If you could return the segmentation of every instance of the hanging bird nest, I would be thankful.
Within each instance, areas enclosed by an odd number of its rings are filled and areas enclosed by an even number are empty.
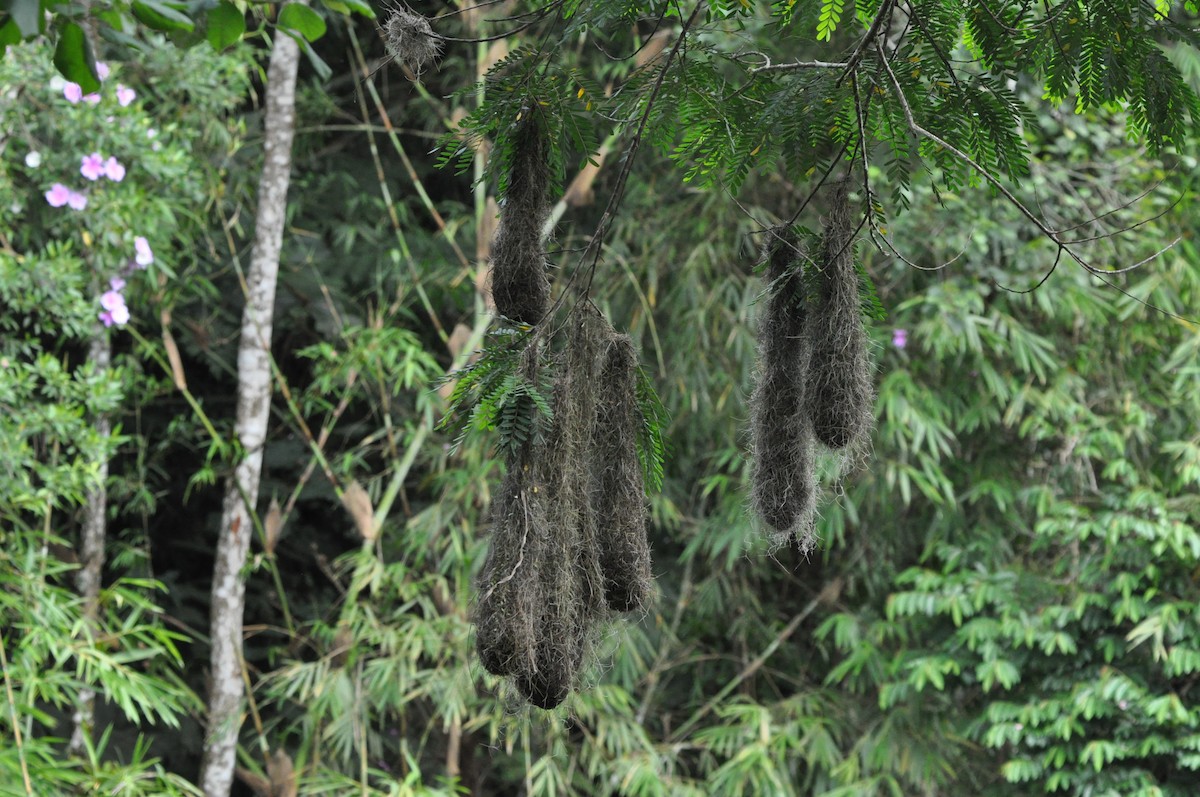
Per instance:
[[[651,594],[650,550],[647,538],[644,476],[635,446],[641,420],[637,405],[638,358],[628,335],[618,335],[609,328],[610,333],[600,354],[596,386],[598,393],[596,420],[591,441],[591,496],[599,541],[599,559],[604,579],[604,594],[607,605],[612,611],[627,612],[645,609]]]
[[[548,189],[550,178],[549,143],[537,109],[526,108],[514,131],[506,190],[500,212],[499,224],[492,248],[491,291],[498,313],[522,324],[537,325],[549,309],[550,285],[546,269],[546,256],[542,233],[549,215]]]
[[[850,450],[864,442],[872,426],[874,394],[861,308],[859,279],[853,256],[853,229],[846,181],[835,189],[828,215],[825,220],[814,307],[808,318],[808,335],[812,347],[805,391],[808,412],[816,438],[831,449]]]
[[[792,228],[769,230],[764,251],[766,294],[758,323],[758,379],[750,400],[752,457],[751,500],[754,511],[783,538],[792,537],[803,551],[813,545],[812,519],[815,511],[817,489],[814,473],[814,450],[811,425],[805,409],[805,388],[811,348],[808,307],[803,266],[806,257]]]

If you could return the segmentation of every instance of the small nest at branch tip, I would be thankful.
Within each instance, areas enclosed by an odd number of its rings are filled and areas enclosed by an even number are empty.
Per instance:
[[[548,188],[550,178],[549,143],[536,110],[527,109],[515,127],[507,189],[501,209],[499,225],[492,248],[491,292],[499,313],[522,324],[537,325],[549,309],[550,284],[546,271],[546,254],[542,238],[542,231],[549,216]]]
[[[874,394],[861,308],[859,277],[854,264],[853,232],[847,184],[843,182],[834,192],[830,210],[825,220],[815,305],[808,319],[808,336],[813,344],[805,391],[808,413],[816,439],[833,450],[852,449],[863,444],[873,423]]]
[[[596,422],[592,439],[591,462],[592,479],[591,494],[598,531],[600,562],[604,577],[605,599],[610,609],[619,613],[645,609],[651,596],[651,559],[646,527],[646,508],[643,472],[637,452],[636,439],[641,421],[636,398],[638,359],[631,338],[619,334],[612,332],[600,357],[596,387],[599,392]]]
[[[812,429],[805,407],[805,388],[812,344],[809,338],[808,309],[799,240],[791,229],[770,230],[765,248],[767,293],[758,324],[758,378],[750,400],[752,457],[751,500],[755,513],[785,538],[793,538],[802,551],[813,544],[812,522],[817,497]]]
[[[427,18],[396,5],[390,8],[390,14],[383,26],[383,34],[387,51],[393,58],[409,68],[415,75],[420,76],[425,67],[440,54],[441,42],[434,34]]]

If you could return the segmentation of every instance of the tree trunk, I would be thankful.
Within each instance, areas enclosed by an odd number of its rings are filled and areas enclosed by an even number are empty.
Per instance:
[[[76,586],[83,600],[84,616],[90,627],[94,628],[97,615],[103,565],[105,560],[106,516],[106,485],[109,463],[105,455],[98,467],[98,486],[88,493],[84,515],[79,554],[81,567],[76,576]],[[95,692],[87,687],[80,690],[73,717],[73,730],[67,751],[72,755],[82,755],[93,725]],[[107,371],[111,362],[111,342],[108,332],[97,323],[89,348],[89,360],[94,363],[98,371]],[[111,433],[111,420],[107,412],[96,416],[95,427],[102,439],[107,440]]]
[[[208,701],[208,725],[201,766],[201,787],[206,797],[228,797],[232,785],[243,704],[242,647],[245,588],[241,573],[247,558],[253,527],[251,516],[257,498],[270,404],[271,381],[270,354],[273,310],[288,191],[294,124],[295,88],[299,56],[299,46],[289,35],[276,33],[265,91],[265,160],[259,186],[253,251],[247,278],[247,292],[238,353],[238,385],[236,433],[245,453],[228,484],[224,501],[211,596],[211,652]]]

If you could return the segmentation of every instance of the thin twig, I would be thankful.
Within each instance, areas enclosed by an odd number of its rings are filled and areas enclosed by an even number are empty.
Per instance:
[[[789,622],[764,650],[749,663],[715,695],[698,710],[668,738],[669,743],[682,739],[693,728],[743,682],[754,675],[776,651],[823,602],[823,595],[814,598],[798,613]]]
[[[527,498],[523,491],[520,496],[525,518],[524,529],[518,559],[509,573],[501,579],[497,580],[479,600],[480,605],[484,604],[500,586],[512,580],[520,570],[524,562],[524,556],[528,540],[529,530],[531,523]]]
[[[919,137],[924,138],[940,146],[961,162],[967,165],[991,185],[1044,235],[1058,247],[1060,255],[1064,253],[1089,273],[1126,297],[1144,306],[1181,321],[1192,321],[1155,305],[1130,293],[1106,278],[1111,275],[1125,273],[1130,269],[1110,270],[1098,268],[1077,252],[1039,217],[1035,214],[989,170],[985,168],[965,152],[917,123],[910,105],[883,49],[876,44],[882,66],[890,78],[910,130]],[[1039,286],[1047,280],[1060,261],[1057,256],[1053,267],[1039,282]],[[1140,266],[1167,251],[1165,249],[1136,265]],[[1022,293],[1005,288],[1011,292]]]
[[[768,63],[762,66],[749,69],[750,74],[759,74],[767,72],[781,72],[814,69],[831,69],[844,70],[850,68],[850,62],[800,61],[778,64],[771,64],[768,58]]]
[[[607,206],[588,245],[581,258],[581,264],[591,256],[591,263],[588,267],[586,282],[582,289],[582,294],[586,296],[589,291],[605,238],[622,201],[628,179],[654,104],[660,92],[667,73],[680,50],[692,25],[705,5],[702,0],[696,6],[692,13],[685,22],[675,43],[662,66],[645,104],[645,108],[633,137],[625,154],[623,166],[617,177]]]
[[[25,791],[29,797],[33,797],[31,780],[24,752],[24,748],[20,726],[16,713],[15,700],[5,649],[3,636],[0,636],[0,668],[2,668],[6,694],[9,706],[10,716],[19,763],[21,769]]]

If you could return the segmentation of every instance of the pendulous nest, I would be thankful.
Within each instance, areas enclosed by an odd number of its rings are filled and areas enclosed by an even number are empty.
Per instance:
[[[488,554],[478,578],[477,591],[479,597],[474,607],[472,619],[476,627],[476,648],[482,664],[488,672],[500,676],[515,675],[536,668],[536,649],[543,604],[541,568],[546,559],[545,550],[549,536],[548,493],[538,481],[539,471],[536,465],[535,439],[527,442],[508,463],[508,471],[497,491],[490,509],[490,537]],[[537,384],[539,347],[532,343],[522,356],[519,368],[522,378],[531,384]]]
[[[596,418],[591,441],[591,500],[599,538],[599,560],[604,580],[604,595],[608,608],[618,613],[645,609],[651,594],[650,550],[647,537],[644,478],[636,447],[640,419],[636,397],[638,358],[628,335],[618,335],[609,328],[610,334],[600,355],[595,386],[598,393]]]
[[[535,325],[543,319],[549,307],[550,283],[546,270],[546,254],[542,238],[542,231],[549,216],[548,188],[550,179],[549,142],[537,109],[527,108],[516,124],[507,187],[492,250],[491,291],[499,314],[524,324]]]
[[[604,576],[601,570],[598,549],[598,519],[590,499],[593,432],[597,419],[598,401],[598,359],[605,343],[614,333],[606,319],[591,304],[584,303],[568,319],[568,338],[561,362],[554,395],[555,421],[549,445],[551,452],[546,459],[548,476],[554,488],[554,515],[570,539],[571,555],[579,574],[582,611],[589,617],[603,616]]]
[[[635,442],[641,420],[636,403],[637,356],[629,337],[617,334],[600,312],[585,300],[568,316],[566,345],[556,359],[552,425],[546,435],[531,437],[515,454],[492,506],[492,542],[478,585],[480,597],[474,611],[477,650],[484,667],[495,675],[510,676],[516,689],[529,703],[546,710],[561,704],[575,686],[593,648],[598,628],[616,611],[644,608],[650,597],[650,549],[646,538],[644,488]],[[537,385],[537,343],[523,356],[522,379]]]
[[[757,515],[779,532],[794,536],[802,550],[812,544],[811,520],[815,509],[816,492],[812,430],[805,406],[806,374],[810,361],[809,314],[802,263],[805,259],[797,237],[791,229],[770,230],[765,248],[767,295],[758,322],[758,379],[750,401],[753,458],[752,473],[752,505]]]
[[[825,223],[814,306],[808,320],[808,336],[811,341],[811,355],[805,387],[805,397],[814,435],[822,444],[836,450],[852,448],[864,441],[872,425],[874,396],[867,347],[867,338],[862,319],[859,279],[853,260],[853,229],[846,181],[835,190]]]
[[[521,467],[505,476],[491,505],[489,551],[479,578],[478,588],[480,597],[473,611],[473,621],[476,627],[476,649],[483,667],[494,675],[507,676],[530,670],[535,664],[535,651],[541,607],[539,565],[542,558],[540,549],[547,535],[547,522],[543,497],[537,493],[528,467]]]
[[[441,42],[433,32],[427,19],[396,4],[390,9],[390,13],[383,26],[383,33],[386,49],[393,58],[409,68],[415,74],[419,76],[425,67],[440,54]]]

